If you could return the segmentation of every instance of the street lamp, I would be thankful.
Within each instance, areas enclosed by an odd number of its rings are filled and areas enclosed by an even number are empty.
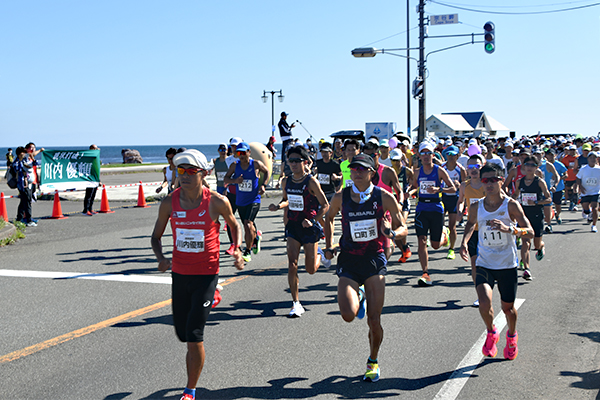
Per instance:
[[[283,102],[284,98],[284,95],[282,94],[282,90],[278,90],[280,91],[263,91],[263,96],[262,94],[261,98],[264,104],[265,103],[267,102],[268,98],[267,94],[269,93],[271,94],[272,112],[272,135],[273,137],[275,132],[274,117],[274,96],[277,92],[279,95],[277,96],[279,103]]]

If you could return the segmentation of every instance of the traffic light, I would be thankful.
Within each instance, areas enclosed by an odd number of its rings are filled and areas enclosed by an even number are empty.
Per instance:
[[[484,24],[483,30],[484,28],[484,48],[487,54],[492,54],[495,50],[495,26],[493,22],[489,21]]]
[[[422,78],[423,77],[417,77],[413,82],[412,94],[414,99],[421,99],[423,96],[424,82]]]

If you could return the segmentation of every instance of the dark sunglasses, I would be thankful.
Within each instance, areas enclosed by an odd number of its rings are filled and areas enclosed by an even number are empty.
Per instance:
[[[426,152],[421,152],[420,155],[422,155],[429,156],[433,154],[433,153],[429,151],[424,151]]]
[[[301,158],[288,158],[288,161],[290,164],[301,163],[305,160]]]
[[[363,166],[355,166],[350,168],[351,170],[356,171],[363,172],[368,171],[371,169]]]
[[[471,165],[467,165],[467,168],[470,169],[477,169],[477,170],[481,169],[481,165],[477,164],[473,164]]]
[[[177,171],[179,175],[184,175],[182,174],[186,173],[191,176],[195,175],[202,171],[202,169],[198,168],[185,168],[179,167],[178,166]]]
[[[225,148],[219,148],[218,151],[220,152],[224,152],[228,150]]]
[[[496,183],[502,180],[502,178],[498,177],[490,177],[488,178],[481,178],[481,182],[485,184],[490,183]]]
[[[248,152],[246,151],[237,151],[237,155],[239,156],[240,155],[244,155]]]

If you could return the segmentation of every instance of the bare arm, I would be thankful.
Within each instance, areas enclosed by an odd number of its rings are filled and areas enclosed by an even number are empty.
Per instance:
[[[172,196],[168,195],[161,203],[159,209],[159,213],[151,238],[151,245],[154,253],[158,261],[158,269],[161,273],[167,271],[171,266],[171,259],[166,258],[163,253],[161,239],[168,223],[172,212]]]

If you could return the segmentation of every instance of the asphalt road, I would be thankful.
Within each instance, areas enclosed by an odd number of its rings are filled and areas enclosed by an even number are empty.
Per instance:
[[[292,302],[287,285],[287,262],[281,214],[268,212],[266,200],[256,221],[264,236],[262,251],[239,273],[224,251],[228,246],[226,234],[221,233],[223,300],[212,312],[205,332],[206,364],[198,386],[197,398],[240,399],[386,398],[399,396],[418,399],[448,398],[471,399],[599,399],[600,344],[598,234],[591,234],[578,213],[565,213],[563,226],[555,226],[555,234],[545,236],[548,251],[542,262],[532,261],[533,282],[520,281],[517,297],[523,301],[519,309],[519,356],[513,361],[503,360],[504,329],[497,358],[481,360],[478,342],[485,329],[477,310],[470,306],[476,297],[466,263],[461,260],[445,260],[445,250],[430,253],[433,288],[420,288],[415,284],[421,272],[415,255],[405,264],[396,263],[397,253],[389,266],[382,322],[386,334],[380,354],[381,380],[376,383],[362,383],[368,349],[366,320],[344,323],[337,310],[336,295],[337,278],[322,266],[314,276],[300,272],[300,298],[307,311],[299,320],[286,318]],[[132,208],[132,202],[110,202],[115,213],[86,217],[79,214],[82,202],[62,201],[62,210],[71,217],[64,220],[41,219],[38,227],[26,229],[27,238],[0,249],[0,399],[179,399],[185,380],[185,346],[177,341],[171,323],[169,274],[158,274],[149,239],[158,210],[156,203],[149,208]],[[34,203],[34,217],[51,214],[52,201]],[[11,219],[16,209],[16,199],[7,199]],[[171,236],[168,230],[162,242],[169,251]],[[494,309],[500,310],[498,291],[494,292]],[[415,243],[414,230],[410,230],[409,242]]]

